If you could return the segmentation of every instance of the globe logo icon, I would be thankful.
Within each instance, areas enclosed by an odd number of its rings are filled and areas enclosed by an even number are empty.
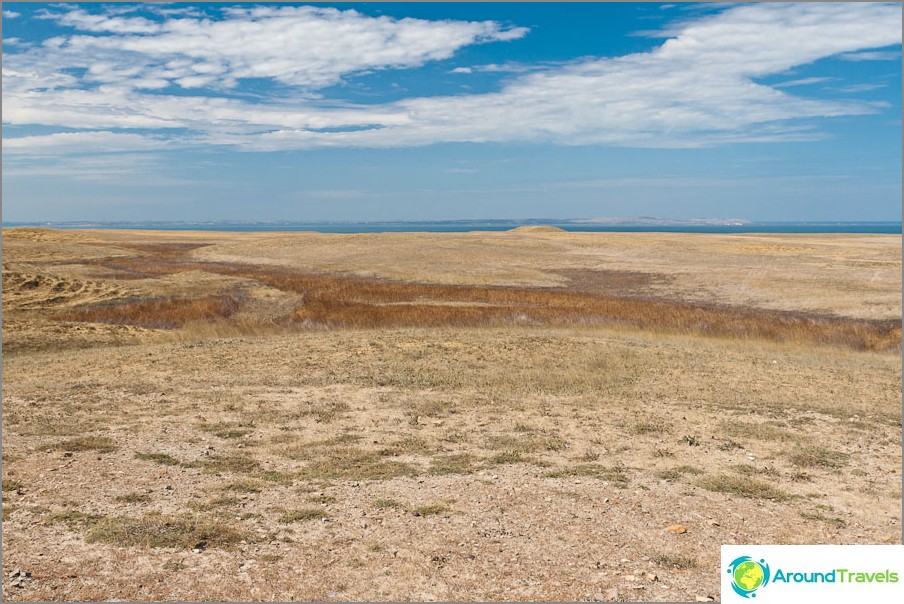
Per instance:
[[[763,560],[756,561],[748,556],[741,556],[730,563],[727,570],[728,574],[732,576],[732,588],[739,595],[745,598],[751,598],[756,597],[755,591],[768,584],[770,577],[770,572],[768,564]]]

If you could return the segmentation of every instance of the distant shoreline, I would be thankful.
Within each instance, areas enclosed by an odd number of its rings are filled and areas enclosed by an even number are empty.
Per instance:
[[[448,221],[381,221],[243,222],[134,221],[110,222],[76,221],[68,222],[3,222],[3,228],[29,227],[64,229],[171,230],[219,231],[228,232],[311,232],[332,233],[433,232],[506,231],[525,226],[551,226],[570,232],[641,232],[739,234],[743,233],[806,234],[902,234],[902,223],[891,221],[871,221],[749,222],[724,224],[693,221],[670,223],[661,222],[641,223],[594,223],[586,221],[528,220],[452,220]]]

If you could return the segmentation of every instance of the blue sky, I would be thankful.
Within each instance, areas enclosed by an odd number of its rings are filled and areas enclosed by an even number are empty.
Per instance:
[[[605,3],[119,4],[4,3],[3,8],[3,220],[8,221],[81,220],[400,220],[508,218],[577,218],[601,216],[732,217],[759,220],[901,220],[901,5],[883,3],[699,4]]]

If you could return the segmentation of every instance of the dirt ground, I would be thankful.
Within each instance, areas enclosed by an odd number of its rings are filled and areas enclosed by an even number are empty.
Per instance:
[[[734,543],[901,543],[901,240],[900,236],[583,234],[531,230],[502,233],[345,235],[92,231],[3,230],[2,597],[13,600],[432,600],[698,601],[719,600],[719,545]],[[746,321],[743,333],[725,326]]]

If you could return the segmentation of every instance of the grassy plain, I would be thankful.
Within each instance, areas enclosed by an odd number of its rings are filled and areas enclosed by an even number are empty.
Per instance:
[[[336,235],[4,229],[3,235],[3,597],[12,600],[672,600],[717,599],[720,543],[884,543],[901,541],[901,240],[900,236],[581,234],[531,228],[502,233]]]

